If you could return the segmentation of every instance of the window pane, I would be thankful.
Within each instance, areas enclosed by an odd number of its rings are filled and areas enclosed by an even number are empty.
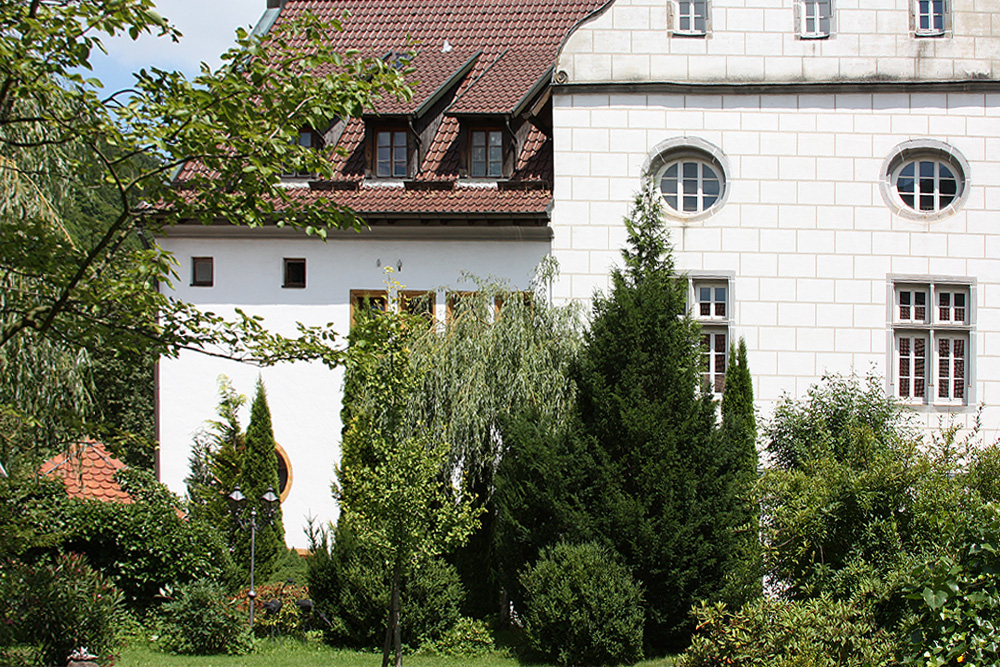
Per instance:
[[[485,132],[479,131],[472,133],[472,144],[474,147],[481,146],[485,146],[486,142],[486,138]]]
[[[502,145],[502,133],[498,131],[493,131],[489,133],[489,140],[490,146],[501,147]]]

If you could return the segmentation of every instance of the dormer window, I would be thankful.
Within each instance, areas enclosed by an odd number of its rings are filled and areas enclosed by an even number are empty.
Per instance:
[[[470,135],[469,175],[474,178],[499,178],[503,176],[503,131],[496,129],[472,129]]]
[[[408,133],[403,129],[380,129],[375,132],[375,140],[374,173],[377,178],[406,178],[408,174]]]
[[[303,148],[314,150],[319,150],[323,144],[322,136],[310,127],[304,127],[299,130],[297,139],[293,138],[291,142]],[[287,170],[282,175],[286,177],[297,178],[308,178],[313,176],[313,173],[305,171],[295,171],[293,165],[286,165]]]

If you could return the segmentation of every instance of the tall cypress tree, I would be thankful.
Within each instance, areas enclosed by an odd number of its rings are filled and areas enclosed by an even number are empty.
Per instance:
[[[245,447],[239,479],[240,486],[249,506],[258,508],[258,528],[256,540],[256,581],[266,582],[280,554],[286,549],[281,511],[280,506],[269,525],[262,526],[262,497],[270,487],[277,495],[279,487],[277,455],[270,414],[263,382],[258,378],[250,419],[245,436]],[[250,562],[250,537],[248,531],[241,531],[237,544],[238,563]]]
[[[718,454],[723,467],[723,478],[728,481],[727,496],[731,502],[728,522],[735,532],[736,542],[728,577],[728,601],[738,605],[759,595],[762,587],[762,555],[759,534],[759,514],[750,496],[756,477],[758,458],[756,445],[757,431],[753,399],[753,391],[745,341],[741,336],[738,345],[731,345],[725,380],[725,391],[722,399]]]
[[[720,598],[733,539],[731,527],[717,518],[726,511],[716,443],[716,409],[712,397],[701,388],[699,326],[687,315],[686,280],[675,272],[671,249],[662,221],[662,201],[650,186],[636,196],[630,217],[625,220],[629,238],[623,253],[624,268],[612,271],[610,296],[595,298],[592,321],[581,360],[579,377],[582,418],[607,464],[605,507],[595,508],[595,516],[607,541],[614,545],[644,585],[646,606],[645,644],[655,652],[685,646],[692,628],[688,612],[695,600]]]

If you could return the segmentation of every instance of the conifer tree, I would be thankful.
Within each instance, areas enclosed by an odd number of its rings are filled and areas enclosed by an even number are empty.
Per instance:
[[[730,345],[729,362],[726,370],[725,389],[721,405],[721,423],[718,452],[723,468],[723,478],[729,481],[727,496],[732,503],[728,522],[735,532],[736,542],[731,564],[729,568],[727,601],[738,605],[760,595],[762,582],[762,555],[759,534],[759,515],[749,495],[756,478],[758,459],[756,444],[757,430],[753,399],[752,381],[748,363],[745,340],[741,336],[738,345]]]
[[[733,539],[730,525],[718,518],[727,514],[720,463],[716,451],[716,409],[711,395],[702,389],[700,375],[701,354],[699,327],[687,314],[685,279],[675,272],[670,246],[662,221],[662,202],[649,185],[637,195],[629,218],[625,220],[629,238],[623,253],[624,268],[612,270],[610,295],[595,297],[592,321],[581,360],[579,377],[582,418],[608,468],[605,480],[605,506],[593,508],[605,539],[617,549],[643,585],[646,608],[645,643],[655,651],[686,645],[691,628],[688,612],[697,599],[720,599]]]
[[[270,487],[277,495],[279,487],[277,455],[270,414],[263,382],[258,378],[255,395],[251,408],[250,420],[245,433],[245,447],[239,479],[241,490],[247,499],[248,506],[258,508],[258,529],[256,539],[256,581],[266,581],[279,557],[286,549],[281,510],[279,506],[270,524],[264,527],[261,515],[262,504],[261,499]],[[237,563],[250,562],[250,536],[248,531],[241,531],[237,541]]]

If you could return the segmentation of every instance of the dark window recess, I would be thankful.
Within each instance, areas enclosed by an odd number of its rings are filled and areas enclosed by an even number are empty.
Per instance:
[[[322,137],[315,131],[309,128],[305,128],[299,131],[297,140],[293,140],[292,143],[311,150],[318,150],[322,148],[323,142]],[[302,171],[286,168],[282,175],[286,177],[298,177],[303,178],[315,176],[312,172]]]
[[[502,176],[503,161],[502,138],[502,132],[497,130],[473,130],[471,134],[470,175],[476,178],[498,178]]]
[[[288,288],[304,288],[306,285],[306,260],[303,258],[290,259],[285,257],[284,262],[284,282],[283,287]]]
[[[192,277],[191,286],[213,286],[214,282],[214,263],[212,257],[192,257]]]
[[[380,178],[405,178],[407,174],[408,150],[407,135],[405,131],[395,130],[391,131],[376,131],[376,141],[375,170],[376,176]]]

